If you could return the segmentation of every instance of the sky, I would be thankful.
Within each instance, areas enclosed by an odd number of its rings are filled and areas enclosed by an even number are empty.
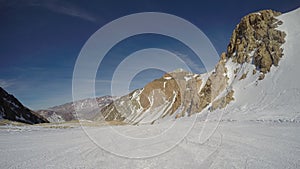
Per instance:
[[[0,86],[16,97],[25,105],[34,110],[46,108],[72,101],[72,80],[74,67],[77,58],[82,48],[91,35],[104,26],[114,20],[127,15],[142,12],[162,12],[178,16],[192,23],[205,33],[219,54],[225,51],[233,30],[242,17],[250,13],[264,9],[271,9],[283,12],[287,12],[300,7],[300,0],[256,0],[244,1],[236,0],[228,1],[206,0],[202,1],[176,0],[105,0],[91,0],[87,1],[73,0],[0,0]],[[161,48],[173,52],[191,67],[192,71],[196,73],[204,73],[203,64],[189,47],[177,40],[167,36],[155,34],[141,34],[125,39],[114,46],[105,56],[99,67],[96,77],[95,88],[97,96],[110,95],[111,82],[114,71],[120,62],[133,52],[147,48]],[[130,84],[131,91],[142,86],[165,73],[159,69],[149,69],[138,73]]]

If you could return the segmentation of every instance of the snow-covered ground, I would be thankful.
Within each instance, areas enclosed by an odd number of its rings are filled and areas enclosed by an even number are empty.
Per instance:
[[[93,142],[80,127],[60,129],[47,128],[36,126],[30,126],[16,127],[8,126],[0,128],[0,149],[1,153],[0,164],[0,168],[102,168],[175,168],[197,168],[226,168],[230,169],[234,168],[243,169],[253,168],[257,169],[266,168],[274,169],[291,168],[295,169],[300,167],[300,138],[299,131],[300,123],[256,122],[222,122],[219,124],[215,122],[204,123],[209,126],[219,126],[213,134],[207,141],[203,142],[199,140],[200,132],[203,126],[204,121],[197,121],[190,133],[170,150],[162,154],[148,158],[134,159],[117,156],[104,150]],[[149,152],[143,152],[144,147],[138,147],[131,149],[126,149],[126,143],[120,142],[119,138],[110,138],[108,133],[111,132],[111,128],[107,126],[100,129],[95,127],[86,127],[89,133],[93,133],[98,135],[109,144],[119,150],[119,153],[123,153],[134,154],[138,152],[142,156]],[[158,127],[161,128],[160,124],[155,125],[135,126],[119,126],[127,135],[138,134],[142,136],[156,135]],[[184,127],[192,124],[190,120],[181,120],[179,125],[182,130],[177,130],[178,135],[183,135]],[[172,146],[173,142],[167,140],[163,143],[158,140],[157,144],[161,146]],[[169,127],[167,123],[162,123],[163,127]]]

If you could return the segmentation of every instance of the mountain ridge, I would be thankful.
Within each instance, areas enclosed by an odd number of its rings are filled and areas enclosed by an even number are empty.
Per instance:
[[[46,118],[51,122],[63,122],[75,120],[89,120],[93,119],[96,113],[97,112],[103,107],[110,103],[111,103],[114,98],[115,97],[109,96],[103,96],[101,97],[96,97],[96,101],[98,102],[98,105],[95,105],[92,98],[89,98],[67,103],[61,105],[55,106],[45,109],[37,110],[36,112],[42,116]]]
[[[286,33],[276,28],[283,24],[282,20],[278,19],[281,13],[270,10],[263,10],[258,12],[249,14],[242,18],[240,23],[236,27],[233,32],[226,52],[222,53],[219,61],[216,65],[214,70],[201,75],[190,73],[183,74],[180,72],[167,73],[161,78],[153,81],[147,84],[144,88],[136,90],[116,100],[101,110],[95,120],[115,121],[123,121],[134,124],[141,123],[153,123],[170,115],[172,119],[187,116],[204,111],[213,111],[225,108],[230,102],[234,102],[240,98],[236,96],[236,90],[233,86],[240,83],[239,81],[247,81],[248,78],[253,77],[251,83],[259,84],[274,67],[278,67],[280,61],[284,54],[282,46],[285,42]]]
[[[44,123],[48,123],[49,121],[35,112],[31,110],[26,107],[17,99],[12,95],[7,92],[1,87],[0,88],[0,114],[1,118],[7,119],[9,120],[21,122],[31,124]]]

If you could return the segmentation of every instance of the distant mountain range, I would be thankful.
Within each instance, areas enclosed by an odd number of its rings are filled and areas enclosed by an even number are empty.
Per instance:
[[[97,97],[96,100],[98,104],[95,104],[94,100],[90,98],[77,101],[68,103],[61,105],[42,110],[38,110],[37,113],[46,118],[47,118],[48,121],[53,122],[62,122],[75,120],[79,119],[88,120],[92,120],[99,111],[105,106],[106,106],[112,102],[114,98],[110,96],[105,96],[101,97]]]
[[[63,122],[75,120],[90,120],[94,119],[96,114],[105,106],[106,106],[113,101],[114,97],[108,96],[98,97],[96,98],[97,104],[90,98],[68,103],[61,105],[52,107],[47,109],[34,111],[29,109],[21,104],[14,96],[7,93],[4,89],[0,87],[0,119],[5,119],[31,124],[54,122]],[[76,107],[76,112],[75,110]]]

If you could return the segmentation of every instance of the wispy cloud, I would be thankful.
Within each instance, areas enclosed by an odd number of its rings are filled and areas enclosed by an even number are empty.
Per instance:
[[[4,79],[0,79],[0,87],[5,88],[7,88],[13,86],[15,84],[15,80],[11,79],[8,80]]]
[[[195,70],[196,71],[198,72],[196,73],[203,73],[208,71],[200,64],[191,59],[188,55],[180,53],[181,52],[175,51],[171,51],[183,60],[185,64],[187,64],[190,68]]]
[[[47,0],[49,1],[30,1],[32,2],[28,5],[34,6],[38,6],[43,7],[53,12],[67,15],[80,18],[86,20],[93,22],[95,22],[97,21],[97,17],[96,17],[87,11],[73,4],[63,1],[51,0]]]
[[[0,10],[2,6],[3,7],[16,7],[35,6],[41,7],[46,9],[52,12],[66,15],[83,19],[89,21],[93,22],[97,22],[98,18],[94,15],[88,11],[79,6],[74,3],[68,2],[64,0],[0,0]]]

